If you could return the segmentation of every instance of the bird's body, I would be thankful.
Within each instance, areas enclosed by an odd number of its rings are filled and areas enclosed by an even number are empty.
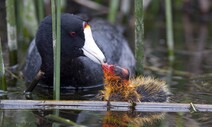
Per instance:
[[[73,88],[84,87],[88,87],[98,85],[102,83],[103,72],[102,71],[101,65],[82,55],[76,54],[69,54],[67,53],[72,52],[73,48],[68,45],[62,43],[69,41],[69,43],[73,43],[75,40],[71,41],[67,39],[69,35],[64,33],[69,29],[73,29],[70,27],[76,26],[73,21],[72,25],[67,21],[72,19],[70,18],[61,18],[61,79],[61,86],[63,87],[72,86]],[[115,64],[122,66],[125,66],[129,68],[132,74],[134,74],[135,59],[126,41],[121,33],[115,27],[104,21],[100,20],[96,21],[92,21],[90,22],[93,38],[93,39],[98,47],[103,53],[106,58],[108,63]],[[38,29],[35,41],[31,45],[29,49],[24,70],[24,74],[26,81],[30,82],[39,70],[40,69],[45,72],[44,78],[40,81],[48,86],[52,87],[53,81],[53,64],[52,47],[52,43],[48,40],[52,40],[51,37],[51,29],[50,27],[43,29]],[[41,23],[40,27],[46,27],[46,25],[51,26],[51,23],[46,23],[44,18],[44,23]],[[66,17],[70,17],[71,14],[64,14],[61,16],[66,15]],[[82,48],[83,44],[80,45],[76,42],[77,46]],[[93,46],[89,46],[90,49],[94,48]],[[68,23],[70,26],[63,25]],[[80,20],[76,22],[85,22]],[[46,43],[47,47],[42,43]],[[47,38],[48,35],[50,38]]]
[[[128,79],[129,78],[129,74],[128,70],[125,69],[117,66],[104,64],[103,66],[104,74],[104,83],[105,85],[101,95],[100,95],[103,100],[118,101],[140,102],[168,102],[170,93],[165,82],[160,80],[149,77],[146,77],[140,76],[136,78]]]

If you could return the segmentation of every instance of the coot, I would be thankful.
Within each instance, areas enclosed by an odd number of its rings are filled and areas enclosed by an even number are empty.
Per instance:
[[[145,77],[141,76],[131,79],[129,79],[129,73],[127,69],[118,66],[106,64],[102,64],[102,65],[104,72],[104,85],[105,83],[104,90],[96,97],[99,97],[104,100],[115,101],[120,101],[141,102],[168,102],[169,100],[170,93],[167,85],[164,81],[156,79],[149,77]]]
[[[94,20],[89,23],[91,27],[91,31],[89,31],[89,27],[88,23],[81,18],[75,15],[71,14],[62,14],[61,17],[61,87],[65,87],[76,88],[90,88],[95,87],[102,83],[103,74],[102,69],[100,63],[104,63],[105,57],[108,63],[115,64],[129,68],[130,72],[134,75],[135,60],[133,54],[128,45],[121,32],[117,27],[112,25],[105,21],[101,20]],[[30,83],[40,69],[44,73],[44,77],[40,82],[47,86],[52,87],[53,81],[53,67],[52,34],[52,27],[51,16],[47,16],[41,23],[39,27],[37,32],[36,37],[32,42],[29,48],[23,73],[26,81]]]

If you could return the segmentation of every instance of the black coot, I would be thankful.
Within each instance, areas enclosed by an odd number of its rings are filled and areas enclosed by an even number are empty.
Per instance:
[[[69,14],[62,14],[61,17],[61,87],[67,87],[80,88],[93,87],[97,86],[103,82],[103,74],[102,69],[100,64],[104,62],[106,57],[107,63],[123,66],[129,69],[132,75],[134,74],[135,60],[131,50],[128,45],[121,32],[117,28],[102,20],[95,20],[90,22],[91,30],[89,25],[81,18],[75,15]],[[38,29],[36,37],[32,42],[29,48],[23,73],[27,82],[31,82],[39,70],[43,71],[45,73],[44,78],[40,81],[48,86],[52,86],[53,82],[53,60],[52,37],[52,28],[51,17],[47,16],[41,23]]]

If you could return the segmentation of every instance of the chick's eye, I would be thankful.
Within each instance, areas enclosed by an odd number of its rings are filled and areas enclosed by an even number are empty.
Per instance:
[[[76,37],[77,35],[77,33],[75,32],[69,32],[69,35],[72,37]]]

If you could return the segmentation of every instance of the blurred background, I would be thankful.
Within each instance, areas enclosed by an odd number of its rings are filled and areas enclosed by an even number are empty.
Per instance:
[[[167,81],[173,95],[170,102],[189,103],[212,104],[212,43],[212,0],[172,0],[171,10],[172,8],[174,52],[174,62],[170,66],[166,35],[167,34],[165,8],[165,0],[143,0],[144,12],[144,71],[144,75],[146,75],[162,79]],[[5,0],[0,0],[0,34],[3,50],[4,61],[6,68],[7,79],[9,83],[15,79],[15,85],[9,86],[7,98],[11,99],[23,99],[22,91],[25,87],[22,78],[21,70],[24,64],[27,49],[36,32],[39,23],[45,16],[50,15],[51,11],[50,0],[15,0],[15,16],[17,32],[18,55],[17,59],[18,67],[12,68],[12,64],[9,64],[9,53],[7,39],[7,32]],[[135,27],[134,0],[62,0],[62,12],[77,14],[85,17],[88,21],[97,18],[102,18],[120,27],[123,31],[123,33],[127,39],[132,50],[135,51],[134,34],[135,30],[134,25]],[[169,113],[170,116],[166,118],[164,125],[169,126],[179,124],[179,126],[199,126],[210,127],[212,124],[212,113]],[[179,119],[181,122],[177,123],[175,122]]]
[[[173,21],[174,45],[175,53],[185,55],[192,54],[196,57],[201,57],[196,60],[190,60],[195,64],[187,68],[188,70],[197,72],[198,73],[202,73],[201,69],[209,71],[212,69],[207,65],[211,65],[211,61],[209,57],[211,53],[210,50],[212,46],[211,39],[211,32],[212,26],[211,20],[212,16],[211,7],[212,4],[210,0],[176,0],[172,2]],[[92,20],[92,18],[103,18],[114,24],[119,25],[129,42],[131,48],[134,52],[134,26],[135,22],[134,9],[134,2],[129,0],[118,0],[118,3],[111,0],[62,0],[62,12],[71,13],[81,15],[85,17],[89,20]],[[37,28],[40,22],[45,16],[50,15],[51,11],[50,0],[22,0],[18,1],[15,1],[15,16],[17,32],[18,48],[19,52],[18,63],[23,63],[23,59],[20,59],[25,57],[25,52],[29,44],[36,33]],[[145,52],[146,54],[152,51],[161,50],[167,51],[166,30],[165,8],[165,4],[164,0],[144,0],[144,36]],[[7,50],[7,33],[5,0],[1,0],[0,3],[0,34],[1,40],[3,44],[4,55],[4,59],[5,63],[8,63]],[[207,66],[200,66],[203,61],[206,65]],[[148,55],[146,55],[145,60],[147,59]],[[207,58],[206,60],[202,60],[203,58]],[[161,59],[161,62],[165,62],[165,61]]]

